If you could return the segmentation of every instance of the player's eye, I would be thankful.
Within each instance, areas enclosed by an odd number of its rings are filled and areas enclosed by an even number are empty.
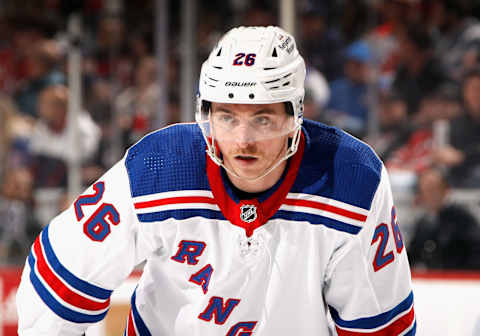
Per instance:
[[[235,125],[237,121],[236,120],[232,115],[225,113],[220,113],[216,115],[215,120],[218,124],[228,126],[226,125],[230,126]]]
[[[273,126],[273,122],[269,117],[265,116],[257,116],[256,118],[255,116],[254,123],[255,125],[264,128],[271,127]]]

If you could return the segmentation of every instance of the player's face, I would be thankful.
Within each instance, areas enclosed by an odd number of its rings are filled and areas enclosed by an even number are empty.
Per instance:
[[[251,183],[243,179],[254,179],[264,174],[284,156],[287,149],[288,138],[293,128],[293,117],[286,114],[284,103],[266,104],[238,104],[212,103],[211,123],[213,134],[222,154],[225,166],[241,178],[229,176],[234,184],[241,189],[252,192],[261,191],[273,186],[280,177],[285,167],[286,161],[281,164],[266,176]]]

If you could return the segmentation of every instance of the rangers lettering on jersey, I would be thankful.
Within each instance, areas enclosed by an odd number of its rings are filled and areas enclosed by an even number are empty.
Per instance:
[[[210,300],[208,305],[202,313],[198,317],[203,320],[208,322],[212,320],[213,316],[215,319],[215,323],[220,325],[224,324],[235,307],[240,303],[240,299],[228,299],[224,305],[223,297],[212,297]]]
[[[213,270],[212,266],[208,263],[207,265],[197,272],[190,277],[190,281],[195,283],[201,286],[204,293],[206,295],[208,291],[208,287]]]
[[[227,336],[249,336],[253,335],[252,331],[253,331],[257,323],[256,321],[251,321],[247,322],[240,322],[235,325],[231,327],[227,334]]]
[[[183,240],[178,244],[179,248],[175,256],[172,256],[171,259],[176,261],[180,263],[186,262],[191,265],[195,265],[199,262],[197,258],[203,253],[206,245],[204,242]]]

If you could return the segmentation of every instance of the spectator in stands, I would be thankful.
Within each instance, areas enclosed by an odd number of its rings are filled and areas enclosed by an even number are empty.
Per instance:
[[[412,183],[415,179],[415,175],[420,173],[432,165],[433,141],[433,134],[432,125],[435,119],[433,113],[439,106],[439,102],[438,97],[434,95],[430,95],[422,98],[419,105],[417,118],[410,123],[406,131],[396,144],[398,148],[389,148],[386,158],[385,164],[387,168],[391,173],[393,180],[398,173],[412,174]]]
[[[328,24],[327,19],[328,8],[324,3],[315,8],[307,11],[302,16],[300,21],[301,25],[301,41],[298,42],[300,48],[310,61],[312,66],[323,74],[329,82],[336,79],[342,75],[343,56],[342,53],[345,43],[339,30]]]
[[[150,55],[154,52],[153,47],[153,34],[150,34],[141,30],[137,30],[127,35],[127,46],[130,55],[133,61],[137,62],[141,59]]]
[[[304,117],[310,119],[320,121],[326,121],[324,118],[323,112],[330,98],[330,90],[329,85],[324,75],[308,63],[306,65],[305,94],[304,105]]]
[[[28,250],[34,238],[41,230],[33,215],[32,206],[32,191],[33,179],[29,170],[25,168],[9,170],[1,184],[0,193],[0,264],[11,263],[20,264],[24,262]]]
[[[7,158],[11,143],[11,138],[10,131],[12,119],[15,112],[13,106],[8,100],[8,98],[2,95],[0,98],[0,182],[7,167]]]
[[[372,4],[364,1],[352,0],[345,0],[343,1],[310,1],[310,3],[317,3],[312,6],[324,6],[328,8],[329,18],[329,26],[337,26],[346,44],[348,44],[361,38],[364,37],[370,27],[371,22],[369,22],[374,15],[378,17],[378,13],[373,14],[375,11],[374,6],[381,6],[393,2],[393,1],[384,2],[386,1],[378,2],[372,6]],[[338,15],[337,21],[332,20],[333,15]]]
[[[480,227],[475,217],[462,206],[449,201],[449,187],[447,180],[439,169],[433,168],[423,172],[419,177],[417,188],[417,205],[423,209],[424,214],[415,224],[413,235],[408,246],[408,254],[412,266],[416,268],[439,269],[480,269]]]
[[[35,15],[29,15],[23,8],[17,11],[18,14],[10,16],[5,15],[7,11],[5,7],[0,13],[0,73],[0,90],[6,94],[13,95],[17,90],[21,89],[25,82],[30,80],[30,60],[33,49],[39,43],[46,38],[49,24],[48,19],[43,20],[36,10]],[[13,5],[13,2],[7,5]]]
[[[480,188],[480,182],[480,94],[480,68],[467,72],[463,80],[462,90],[463,108],[463,114],[452,120],[450,128],[450,144],[441,148],[435,153],[437,162],[451,168],[451,182],[454,187],[461,188]]]
[[[44,39],[37,42],[32,46],[30,52],[27,53],[26,63],[27,71],[27,77],[25,82],[21,88],[16,92],[15,97],[16,102],[21,113],[34,117],[38,117],[37,102],[38,96],[42,90],[52,85],[64,84],[66,80],[64,74],[59,70],[60,56],[60,52],[57,43],[53,40]]]
[[[15,69],[16,57],[14,48],[12,43],[13,27],[10,21],[6,18],[0,15],[0,84],[0,90],[7,93],[11,94],[14,88],[15,82]]]
[[[377,1],[369,10],[368,17],[372,18],[372,11],[376,10],[375,14],[378,18],[377,20],[378,24],[365,35],[365,39],[370,46],[375,57],[378,79],[385,87],[389,88],[393,80],[394,75],[400,61],[399,56],[399,42],[400,38],[405,31],[407,25],[412,21],[410,14],[415,8],[417,13],[420,12],[415,6],[415,2],[400,0],[392,0],[388,1]]]
[[[113,107],[114,95],[112,86],[112,82],[105,79],[95,78],[86,89],[86,95],[85,104],[86,108],[96,125],[98,125],[100,129],[100,135],[99,150],[94,160],[98,166],[105,168],[109,167],[119,156],[121,151],[124,151],[119,144],[116,153],[112,153],[112,147],[117,144],[113,140],[117,126],[113,121]]]
[[[392,87],[394,91],[403,96],[407,103],[409,116],[417,113],[422,98],[433,93],[444,84],[446,78],[441,68],[439,61],[433,57],[433,41],[429,33],[421,26],[410,26],[400,38],[399,53],[400,64],[394,76]]]
[[[411,131],[411,125],[408,117],[406,101],[401,97],[399,95],[392,92],[383,92],[379,95],[378,108],[378,112],[379,133],[365,139],[367,143],[373,146],[378,155],[384,160],[390,156],[392,151],[401,146],[407,139]]]
[[[34,121],[32,118],[19,114],[13,101],[10,97],[2,94],[0,94],[0,182],[9,169],[16,169],[19,167],[27,166],[31,163],[29,160],[30,156],[28,152],[28,141],[30,136]]]
[[[97,78],[91,82],[86,91],[86,98],[85,103],[90,114],[95,122],[101,127],[103,132],[108,133],[108,131],[103,129],[112,126],[113,113],[111,105],[114,98],[114,90],[110,81],[103,79]]]
[[[32,157],[32,170],[34,178],[35,217],[42,224],[48,223],[49,219],[58,213],[60,201],[67,187],[68,177],[68,161],[77,160],[81,166],[82,185],[87,185],[99,178],[103,170],[91,161],[98,150],[100,135],[100,130],[90,117],[85,111],[81,111],[74,122],[67,124],[68,99],[68,90],[64,85],[46,87],[40,94],[38,103],[39,119],[34,127],[30,141],[30,150]],[[70,127],[76,127],[77,133],[77,139],[74,145],[69,145],[69,134],[73,128]]]
[[[430,17],[430,24],[437,37],[435,52],[442,64],[442,69],[450,79],[460,81],[464,71],[479,65],[480,47],[480,21],[476,18],[470,15],[469,5],[470,1],[447,0],[431,1],[432,10]]]
[[[345,53],[344,76],[331,82],[330,87],[330,99],[326,107],[327,116],[333,124],[359,137],[363,137],[366,133],[369,114],[369,105],[368,92],[371,75],[371,67],[370,62],[373,62],[371,51],[368,45],[364,41],[360,40],[348,46]]]
[[[83,163],[88,162],[97,151],[100,135],[100,131],[97,125],[93,122],[88,113],[81,111],[76,120],[71,126],[76,125],[78,133],[78,140],[75,144],[75,148],[68,147],[68,139],[69,127],[67,127],[68,90],[65,86],[57,85],[44,89],[40,94],[38,105],[39,114],[40,118],[36,124],[32,134],[30,148],[32,154],[34,158],[34,175],[36,188],[66,187],[67,177],[66,163],[73,157],[77,158]]]
[[[441,126],[444,121],[454,117],[459,110],[457,97],[444,88],[440,88],[435,92],[427,95],[420,100],[418,111],[416,115],[410,118],[403,130],[396,139],[383,154],[385,160],[385,164],[390,173],[393,190],[405,189],[413,186],[416,176],[436,163],[436,152],[444,140],[440,139],[443,137]]]
[[[115,105],[117,115],[119,119],[119,126],[126,134],[124,147],[130,146],[146,134],[152,131],[157,126],[155,120],[158,115],[158,103],[160,96],[160,91],[157,79],[157,67],[155,58],[150,56],[141,59],[136,71],[134,85],[124,90],[116,100]]]
[[[129,57],[127,47],[127,42],[125,31],[125,22],[119,16],[113,15],[106,15],[100,18],[97,29],[95,39],[89,49],[86,53],[86,62],[88,65],[89,71],[93,71],[93,74],[103,79],[114,79],[115,85],[121,89],[127,86],[129,83],[132,71],[132,61]]]

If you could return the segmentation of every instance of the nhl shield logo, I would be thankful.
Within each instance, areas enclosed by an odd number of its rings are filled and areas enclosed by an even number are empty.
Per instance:
[[[257,218],[257,207],[254,205],[244,205],[240,207],[241,213],[240,211],[240,216],[241,220],[247,223],[249,223],[254,222]]]

